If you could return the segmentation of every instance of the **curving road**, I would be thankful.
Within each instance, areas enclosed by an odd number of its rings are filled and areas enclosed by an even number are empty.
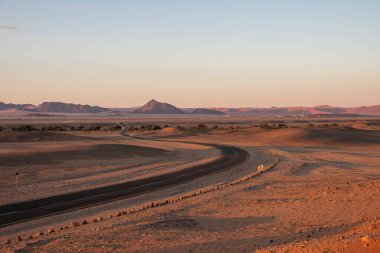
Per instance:
[[[166,188],[193,180],[208,175],[226,170],[247,161],[249,157],[249,153],[242,149],[236,147],[212,144],[188,142],[189,143],[204,145],[214,147],[221,151],[221,155],[216,160],[177,171],[165,174],[137,180],[76,192],[59,195],[33,200],[1,206],[0,207],[0,227],[3,227],[31,220],[84,208],[118,200]],[[145,139],[148,140],[161,141],[156,139]],[[144,139],[146,138],[135,137],[134,138]]]

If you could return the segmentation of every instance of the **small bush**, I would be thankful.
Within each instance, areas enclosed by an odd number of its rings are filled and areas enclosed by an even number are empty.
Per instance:
[[[91,131],[97,131],[101,130],[101,126],[99,125],[93,125],[89,127],[88,130]]]
[[[153,130],[161,130],[162,128],[160,126],[156,125],[153,127]]]
[[[11,129],[14,131],[37,131],[39,130],[29,125],[22,125],[24,126],[21,126],[17,127]]]
[[[149,124],[145,125],[143,125],[139,128],[142,130],[152,130],[153,129],[153,125]]]
[[[109,126],[109,127],[104,129],[104,130],[113,131],[119,131],[123,128],[119,125],[112,125],[114,126]]]
[[[288,128],[288,126],[284,123],[279,123],[278,126],[278,128]]]
[[[134,126],[130,126],[128,129],[128,131],[133,132],[134,131],[138,131],[139,129],[139,128]]]
[[[207,130],[208,128],[208,126],[203,124],[198,124],[196,128],[196,129],[201,130]]]
[[[49,126],[43,129],[46,131],[64,131],[67,129],[63,126],[57,125],[53,125]]]

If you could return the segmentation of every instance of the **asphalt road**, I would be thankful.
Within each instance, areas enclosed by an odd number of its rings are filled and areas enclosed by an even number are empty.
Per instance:
[[[0,207],[0,227],[8,226],[40,218],[54,215],[114,201],[170,187],[190,181],[208,175],[226,170],[245,162],[249,157],[249,153],[242,149],[236,147],[192,142],[192,143],[215,147],[221,151],[221,155],[216,160],[177,171],[165,174],[137,180],[76,192],[59,195],[33,200],[1,206]]]

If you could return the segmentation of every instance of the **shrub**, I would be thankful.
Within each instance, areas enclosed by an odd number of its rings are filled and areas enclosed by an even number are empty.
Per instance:
[[[88,130],[91,131],[97,131],[101,130],[101,126],[99,125],[93,125],[89,127]]]
[[[128,131],[132,132],[133,131],[138,131],[139,129],[139,128],[134,126],[130,126],[128,129]]]
[[[116,125],[108,127],[108,130],[111,131],[119,131],[123,128],[119,125]]]
[[[279,123],[278,126],[278,128],[288,128],[288,126],[284,123]]]
[[[51,125],[53,126],[49,126],[45,128],[45,130],[50,131],[64,131],[66,130],[64,126],[56,125]]]
[[[12,128],[13,131],[37,131],[39,130],[29,125],[23,125],[18,127]]]
[[[199,130],[207,130],[208,128],[208,126],[203,124],[198,124],[196,128]]]
[[[143,125],[139,128],[142,130],[152,130],[153,129],[153,125],[149,124],[145,125]]]
[[[156,125],[153,127],[153,130],[161,130],[162,128],[160,126]]]

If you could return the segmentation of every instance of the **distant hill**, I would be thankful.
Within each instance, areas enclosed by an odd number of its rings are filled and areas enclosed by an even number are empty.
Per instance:
[[[85,105],[68,103],[56,102],[45,102],[37,106],[37,111],[40,112],[50,112],[69,113],[97,113],[110,111],[109,109],[96,106]]]
[[[225,113],[220,111],[210,109],[202,108],[198,108],[191,112],[191,114],[206,115],[225,115]]]
[[[58,113],[93,113],[104,112],[109,111],[109,109],[96,106],[92,106],[86,105],[76,104],[57,102],[45,102],[37,106],[30,104],[7,104],[0,102],[0,110],[8,110],[25,111],[37,113],[43,112]]]
[[[153,99],[141,107],[136,109],[134,112],[136,113],[153,114],[184,114],[185,112],[172,105],[165,103],[159,102]]]
[[[355,107],[346,108],[342,107],[338,107],[323,105],[324,106],[306,107],[282,107],[260,108],[208,108],[210,109],[222,112],[233,115],[245,115],[268,116],[285,116],[308,115],[380,115],[380,105],[369,106]]]
[[[15,104],[11,103],[7,104],[2,102],[0,102],[0,110],[14,110],[27,111],[31,111],[35,110],[35,106],[31,104]]]
[[[375,105],[373,106],[368,106],[354,107],[346,109],[346,113],[355,114],[375,115],[380,115],[380,105]]]

